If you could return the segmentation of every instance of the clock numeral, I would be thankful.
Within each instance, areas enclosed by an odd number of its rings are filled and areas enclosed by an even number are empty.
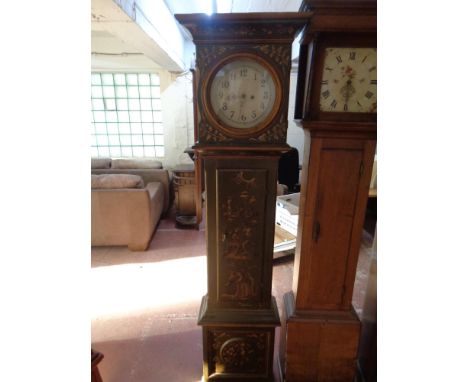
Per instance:
[[[356,56],[356,52],[350,52],[349,57],[350,60],[355,60]]]
[[[334,99],[330,105],[333,109],[335,109],[337,105],[337,101],[335,100]]]
[[[341,56],[336,56],[336,59],[338,63],[342,63],[342,59]]]
[[[330,94],[329,90],[324,91],[326,92],[322,92],[322,94],[323,98],[327,99],[330,95]]]
[[[235,80],[236,78],[236,73],[233,72],[229,74],[231,75],[229,76],[231,80]]]
[[[261,87],[265,87],[266,81],[267,80],[263,79],[260,81]]]
[[[252,111],[251,116],[254,120],[257,116],[256,111]]]
[[[222,108],[222,110],[226,111],[227,109],[227,103],[223,103]]]
[[[377,85],[377,80],[370,80],[370,84],[373,85]]]
[[[323,85],[328,85],[328,80],[322,80],[321,83]]]
[[[241,119],[242,121],[246,121],[247,119],[245,115],[241,115]]]
[[[265,108],[265,106],[263,102],[260,104],[260,107],[263,111]]]
[[[363,60],[362,59],[361,63],[365,63],[364,62],[367,58],[369,56],[365,56]]]
[[[366,98],[370,99],[374,94],[372,92],[368,91],[367,91],[365,95]]]
[[[242,77],[246,77],[248,72],[248,69],[241,69],[240,72],[240,76]]]
[[[346,111],[348,111],[348,105],[346,104],[344,104],[343,110]]]
[[[225,88],[229,88],[229,81],[223,81],[222,83],[222,87]]]
[[[269,93],[268,92],[264,92],[263,99],[268,99],[269,97]]]
[[[235,113],[234,111],[230,111],[230,119],[232,119]]]
[[[333,71],[333,69],[329,67],[324,68],[328,71]]]
[[[223,98],[223,93],[221,92],[219,92],[218,95],[219,98]]]
[[[254,80],[257,80],[257,75],[256,74],[258,73],[254,73]]]
[[[374,66],[370,68],[369,71],[370,72],[374,71],[375,69],[376,71],[376,66]]]

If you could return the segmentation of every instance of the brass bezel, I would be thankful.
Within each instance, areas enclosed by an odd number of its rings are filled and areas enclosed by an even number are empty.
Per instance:
[[[272,122],[279,114],[283,93],[280,79],[278,74],[274,67],[266,60],[262,57],[252,53],[243,52],[229,55],[220,61],[210,69],[207,75],[208,80],[203,83],[202,88],[202,99],[205,106],[206,116],[209,122],[228,136],[236,138],[243,138],[257,136],[268,128]],[[261,121],[256,125],[249,128],[240,128],[227,125],[225,122],[221,121],[214,111],[211,104],[211,86],[214,79],[219,70],[224,66],[232,62],[241,59],[247,59],[255,62],[267,69],[273,80],[276,91],[275,100],[271,112]]]

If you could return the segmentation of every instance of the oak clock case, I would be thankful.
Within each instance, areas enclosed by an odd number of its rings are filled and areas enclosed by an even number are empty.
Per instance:
[[[301,10],[313,12],[301,41],[296,95],[295,118],[304,130],[304,148],[298,230],[294,267],[292,291],[284,296],[284,320],[280,349],[281,372],[287,382],[355,382],[361,322],[353,307],[352,299],[375,150],[377,126],[377,23],[376,0],[303,0]]]

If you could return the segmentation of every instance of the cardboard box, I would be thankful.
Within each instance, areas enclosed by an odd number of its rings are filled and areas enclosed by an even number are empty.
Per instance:
[[[294,193],[277,197],[275,222],[284,229],[295,236],[297,236],[297,232],[299,213],[299,205],[300,193]]]

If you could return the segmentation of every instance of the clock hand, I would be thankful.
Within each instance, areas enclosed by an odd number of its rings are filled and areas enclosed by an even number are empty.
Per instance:
[[[346,94],[345,98],[347,104],[348,101],[350,96],[350,87],[352,82],[350,78],[347,82],[346,90]]]
[[[352,86],[352,81],[353,80],[349,79],[348,80],[344,86],[340,89],[340,94],[344,97],[345,101],[346,104],[351,96],[352,97],[356,91],[353,85]]]

